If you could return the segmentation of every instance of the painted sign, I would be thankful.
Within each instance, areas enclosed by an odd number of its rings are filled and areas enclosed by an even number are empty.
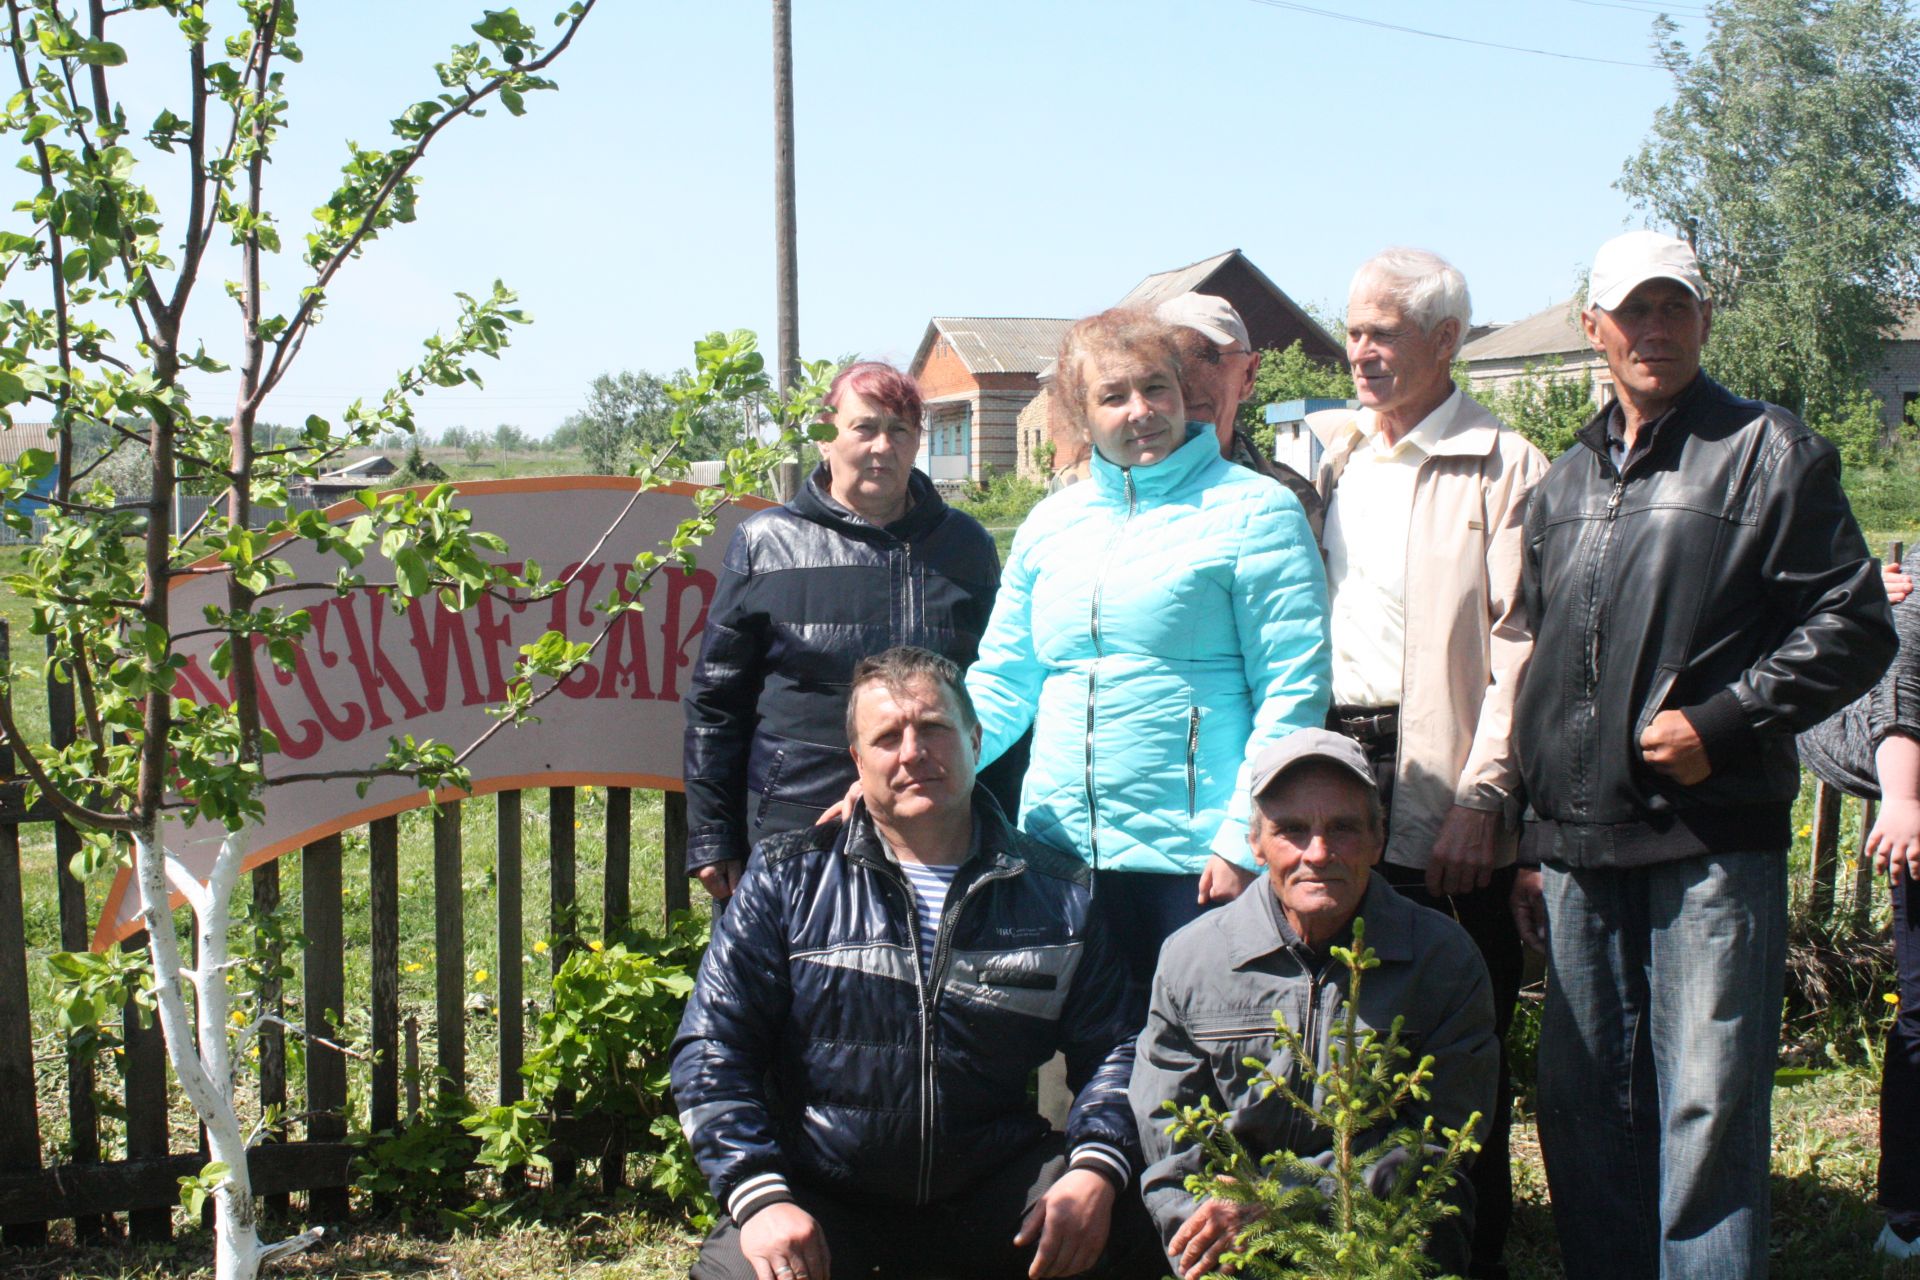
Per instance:
[[[675,484],[641,493],[635,480],[617,477],[544,477],[459,484],[457,505],[474,511],[474,527],[504,537],[515,564],[534,559],[551,580],[571,580],[565,590],[544,599],[482,597],[467,613],[449,611],[435,599],[415,600],[400,614],[375,590],[276,595],[276,607],[308,609],[313,622],[293,671],[282,671],[258,653],[261,719],[281,748],[265,762],[268,779],[364,769],[384,759],[390,738],[406,734],[466,748],[496,722],[485,710],[503,700],[521,647],[552,629],[588,641],[605,625],[594,605],[620,589],[635,554],[661,546],[692,511],[693,485]],[[443,791],[442,798],[534,787],[591,785],[680,790],[684,692],[716,586],[713,567],[739,521],[766,501],[748,498],[741,508],[725,508],[693,571],[669,568],[656,575],[643,612],[623,613],[593,655],[534,710],[540,722],[502,728],[470,758],[472,792]],[[421,805],[428,799],[416,784],[399,777],[374,779],[363,798],[352,777],[296,781],[270,788],[246,867],[255,866],[328,835]],[[231,688],[209,666],[217,634],[181,643],[186,662],[174,695],[204,703],[230,704]],[[175,816],[164,824],[166,846],[203,882],[213,864],[223,832],[214,824],[186,825]],[[99,948],[138,931],[138,896],[124,867],[108,896],[93,944]],[[171,602],[174,619],[197,619],[206,604],[224,604],[224,577],[195,574],[175,584]],[[340,564],[301,541],[280,549],[299,580],[332,581]],[[372,550],[360,571],[371,583],[392,579],[391,565]],[[329,517],[343,522],[363,513],[356,500],[330,508]]]

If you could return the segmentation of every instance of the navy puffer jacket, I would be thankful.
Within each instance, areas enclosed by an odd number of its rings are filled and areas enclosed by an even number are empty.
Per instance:
[[[1050,1131],[1027,1092],[1033,1070],[1062,1050],[1076,1099],[1066,1124],[1071,1163],[1103,1174],[1122,1187],[1138,1164],[1138,1144],[1127,1096],[1135,1036],[1143,1017],[1126,996],[1125,969],[1093,908],[1086,866],[1016,833],[986,791],[975,789],[976,853],[958,872],[947,898],[928,980],[921,976],[913,901],[906,879],[860,807],[847,824],[778,835],[760,845],[714,935],[673,1047],[672,1084],[683,1127],[716,1196],[738,1222],[788,1197],[789,1178],[832,1194],[912,1204],[937,1202],[961,1193]]]

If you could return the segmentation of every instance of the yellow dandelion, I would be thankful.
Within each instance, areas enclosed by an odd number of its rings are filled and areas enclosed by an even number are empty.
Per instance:
[[[246,1014],[242,1011],[236,1010],[230,1014],[230,1020],[234,1026],[239,1026],[244,1025],[247,1020]]]
[[[229,972],[224,975],[225,984],[231,985],[235,979],[233,973]]]
[[[1883,1001],[1890,1005],[1895,1006],[1899,1005],[1899,997],[1897,993],[1891,992],[1883,994]]]
[[[415,973],[421,971],[425,966],[421,963],[417,961],[407,963],[403,970],[408,973]]]
[[[113,1050],[114,1056],[124,1056],[125,1051],[123,1046],[115,1046]]]
[[[542,955],[546,954],[550,949],[547,941],[543,940],[537,940],[533,945],[533,949],[534,953]]]
[[[574,826],[576,830],[581,829],[583,825],[580,821],[576,820]]]
[[[248,1054],[251,1059],[258,1059],[260,1055],[260,1048],[256,1045],[249,1047]]]
[[[488,981],[490,974],[488,970],[484,968],[480,968],[474,972],[474,981],[477,983],[484,983]]]
[[[602,940],[598,939],[593,939],[588,942],[588,947],[595,952],[600,952],[604,950],[604,944]]]
[[[1798,832],[1798,836],[1802,838],[1810,837],[1812,833],[1812,828],[1810,824],[1801,826]]]
[[[587,783],[582,790],[590,794],[594,789],[593,785]]]

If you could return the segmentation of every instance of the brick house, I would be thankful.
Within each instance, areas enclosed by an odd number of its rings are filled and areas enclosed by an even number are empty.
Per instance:
[[[1462,348],[1457,358],[1467,366],[1469,382],[1474,392],[1496,392],[1525,375],[1530,365],[1541,371],[1554,369],[1558,375],[1577,380],[1585,370],[1593,375],[1596,408],[1611,395],[1612,381],[1603,356],[1591,348],[1579,324],[1576,296],[1516,322],[1478,330]]]
[[[1899,431],[1909,410],[1920,403],[1920,309],[1908,314],[1884,344],[1882,350],[1882,367],[1869,379],[1868,388],[1883,403],[1882,418],[1889,435]]]
[[[1016,467],[1015,421],[1040,390],[1040,373],[1051,361],[1071,320],[1038,318],[933,317],[909,367],[925,398],[926,414],[918,466],[939,484],[950,485],[966,480],[983,481],[995,472]]]

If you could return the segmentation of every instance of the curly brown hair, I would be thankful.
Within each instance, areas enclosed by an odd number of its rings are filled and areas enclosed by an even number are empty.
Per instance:
[[[1120,355],[1163,363],[1180,384],[1183,398],[1188,394],[1178,343],[1178,330],[1143,308],[1117,307],[1077,321],[1064,336],[1057,360],[1054,379],[1054,395],[1058,406],[1075,429],[1085,433],[1088,426],[1087,398],[1090,361]]]

